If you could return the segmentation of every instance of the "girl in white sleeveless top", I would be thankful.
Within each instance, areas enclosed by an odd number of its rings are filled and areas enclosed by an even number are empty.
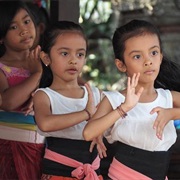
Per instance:
[[[79,76],[86,62],[87,41],[80,25],[69,21],[60,21],[49,27],[45,33],[43,42],[44,42],[40,56],[42,60],[44,69],[42,78],[40,83],[40,87],[36,92],[34,96],[34,101],[35,119],[37,123],[39,133],[46,137],[46,145],[45,154],[43,159],[42,180],[55,179],[61,180],[78,179],[97,180],[102,179],[99,169],[100,161],[96,147],[90,153],[91,142],[86,142],[83,137],[82,134],[84,128],[90,118],[94,113],[100,101],[100,91],[96,88],[90,87],[88,84],[80,86],[78,80]]]
[[[84,130],[84,136],[87,141],[91,140],[103,134],[107,139],[109,143],[117,143],[116,151],[108,173],[110,179],[117,180],[134,180],[141,179],[146,180],[153,179],[164,180],[167,174],[169,161],[169,149],[175,142],[177,137],[175,128],[172,120],[180,118],[180,93],[174,90],[179,90],[180,84],[178,81],[179,70],[179,66],[177,66],[163,57],[160,37],[158,31],[151,23],[141,20],[134,20],[121,27],[116,29],[113,38],[113,45],[115,56],[115,64],[119,71],[126,73],[128,77],[127,88],[120,92],[104,92],[104,97],[99,106],[96,112],[88,123]]]

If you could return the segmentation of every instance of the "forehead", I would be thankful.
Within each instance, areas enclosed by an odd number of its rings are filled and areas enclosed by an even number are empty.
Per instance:
[[[21,8],[17,11],[17,12],[15,16],[13,17],[16,18],[18,16],[22,16],[29,15],[27,11],[25,9]]]
[[[132,50],[139,50],[143,49],[148,48],[148,49],[154,46],[156,46],[160,47],[160,43],[157,35],[153,34],[145,34],[141,35],[129,38],[127,41],[126,39],[125,46],[126,51],[127,49]]]
[[[25,9],[21,8],[22,9],[19,9],[13,19],[13,21],[17,19],[18,18],[23,18],[30,15],[28,13]]]
[[[82,48],[85,48],[86,50],[86,41],[81,33],[77,32],[63,32],[63,33],[57,36],[54,46],[70,47],[73,47],[74,45],[74,49],[76,47]]]

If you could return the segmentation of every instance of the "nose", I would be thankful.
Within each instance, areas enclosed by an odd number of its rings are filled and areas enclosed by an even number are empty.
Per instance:
[[[74,65],[78,63],[76,61],[72,61],[72,60],[68,63]]]
[[[144,64],[144,66],[151,66],[152,65],[152,61],[151,60],[147,60]]]
[[[20,36],[24,36],[29,32],[27,30],[23,30],[20,32]]]
[[[69,64],[73,65],[77,64],[77,61],[76,56],[75,58],[74,56],[70,58],[69,63]]]

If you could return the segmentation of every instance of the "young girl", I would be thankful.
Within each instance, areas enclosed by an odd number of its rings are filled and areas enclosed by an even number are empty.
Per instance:
[[[38,55],[40,52],[40,48],[38,47],[30,53],[30,49],[33,45],[36,34],[35,27],[29,11],[23,2],[19,1],[0,1],[0,15],[1,19],[0,24],[0,49],[1,53],[0,62],[0,91],[2,98],[2,103],[0,107],[1,111],[0,112],[0,179],[6,180],[7,179],[16,179],[20,180],[39,179],[41,174],[41,161],[43,153],[44,143],[44,137],[38,134],[36,130],[36,126],[32,115],[26,115],[32,111],[31,104],[31,94],[38,87],[42,71],[41,61],[39,60]]]
[[[141,179],[146,180],[153,179],[164,180],[167,174],[169,159],[168,149],[176,142],[176,132],[172,119],[177,119],[180,115],[180,111],[178,107],[180,107],[180,93],[159,88],[155,88],[154,84],[156,80],[156,86],[167,88],[170,83],[162,80],[163,70],[167,70],[165,64],[169,64],[163,57],[161,43],[159,34],[156,28],[148,22],[141,20],[132,20],[132,21],[121,27],[116,30],[113,37],[113,45],[115,56],[115,63],[119,71],[127,73],[128,79],[127,88],[121,92],[104,92],[104,97],[99,106],[96,112],[85,128],[83,134],[86,140],[90,140],[103,134],[103,132],[109,143],[117,142],[117,147],[115,155],[109,169],[109,177],[114,180],[134,180]],[[180,87],[178,83],[178,86],[172,86],[173,89]]]
[[[43,174],[41,179],[47,180],[48,179],[56,179],[60,180],[71,179],[84,179],[93,180],[102,179],[99,173],[100,160],[97,153],[97,151],[94,147],[92,153],[89,152],[90,142],[84,141],[82,134],[83,129],[94,112],[97,105],[100,100],[100,93],[98,89],[94,87],[91,92],[91,87],[87,85],[81,87],[78,83],[78,78],[86,61],[87,42],[82,29],[79,25],[68,21],[61,21],[53,25],[45,32],[42,50],[43,50],[40,55],[44,66],[44,70],[41,83],[42,88],[38,89],[33,98],[34,102],[35,117],[40,133],[46,137],[47,146],[45,151],[45,155],[43,161]],[[94,102],[92,97],[94,97]]]

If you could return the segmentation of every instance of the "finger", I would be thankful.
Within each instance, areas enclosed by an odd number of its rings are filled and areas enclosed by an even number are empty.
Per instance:
[[[35,53],[35,58],[38,59],[39,59],[40,55],[41,48],[42,47],[38,46],[37,47],[35,50],[34,55]]]
[[[131,85],[133,89],[135,86],[136,73],[134,73],[131,79]]]
[[[162,140],[162,136],[164,127],[162,127],[159,123],[159,125],[156,130],[156,136],[161,140]]]
[[[137,95],[139,98],[144,90],[144,88],[142,86],[138,91],[136,95]]]
[[[157,129],[159,125],[160,121],[158,118],[159,117],[157,117],[154,122],[153,127],[153,129]]]
[[[131,84],[131,78],[129,77],[127,77],[127,91],[129,91]]]
[[[107,157],[107,155],[106,151],[102,151],[102,153],[103,157]]]
[[[94,147],[96,143],[97,142],[92,141],[90,145],[89,151],[92,152]]]
[[[157,118],[154,123],[153,126],[154,129],[156,129],[156,135],[161,141],[162,138],[163,130],[165,126],[165,123],[161,121]]]
[[[152,109],[150,113],[151,114],[157,113],[163,108],[159,107],[156,107]]]
[[[138,83],[140,75],[139,71],[136,75],[135,80],[135,85],[134,83],[135,87],[136,87]]]
[[[107,149],[103,142],[102,141],[100,142],[99,143],[101,147],[101,150],[102,148],[105,152]]]
[[[88,94],[91,93],[91,89],[89,83],[85,83],[85,87],[87,88]]]
[[[35,91],[31,93],[31,97],[33,97],[35,95]]]
[[[100,157],[101,158],[103,158],[103,154],[101,148],[100,149],[99,145],[97,145],[97,150]]]

